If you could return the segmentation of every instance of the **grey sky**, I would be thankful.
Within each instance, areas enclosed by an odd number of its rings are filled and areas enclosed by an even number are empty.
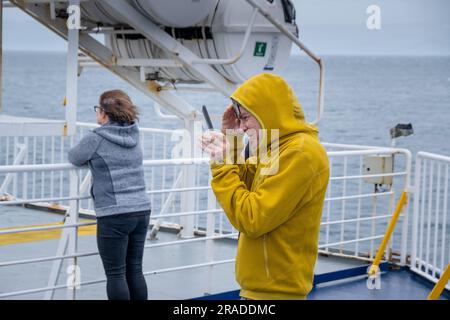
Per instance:
[[[298,0],[294,0],[297,12],[297,22],[299,26],[301,39],[308,47],[319,54],[369,54],[436,55],[450,55],[450,0]],[[4,50],[16,50],[63,51],[67,48],[64,41],[18,10],[18,9],[4,9]],[[373,4],[378,5],[381,9],[381,30],[367,30],[366,21],[369,16],[366,12],[367,7]]]

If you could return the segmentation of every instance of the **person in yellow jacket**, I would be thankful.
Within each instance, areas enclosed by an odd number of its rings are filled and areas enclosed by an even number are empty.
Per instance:
[[[318,129],[306,122],[301,106],[293,91],[284,79],[274,74],[262,73],[251,78],[241,85],[231,96],[234,107],[230,106],[225,110],[222,121],[222,132],[209,132],[201,137],[202,149],[211,155],[212,187],[219,202],[231,223],[240,233],[236,259],[236,279],[241,287],[240,296],[249,299],[305,299],[312,288],[315,262],[317,258],[319,233],[322,210],[329,177],[329,166],[327,154],[318,137]],[[253,155],[244,162],[241,157],[242,143],[239,132],[247,134]]]

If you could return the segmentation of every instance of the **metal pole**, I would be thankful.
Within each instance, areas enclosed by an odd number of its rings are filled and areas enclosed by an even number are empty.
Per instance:
[[[72,258],[69,264],[67,272],[68,276],[67,282],[70,286],[67,291],[67,296],[66,294],[68,300],[76,300],[76,290],[79,289],[78,285],[80,277],[80,270],[78,264],[77,257]],[[73,255],[77,254],[78,244],[78,226],[72,228],[66,229],[69,236],[67,246],[67,254]],[[70,208],[66,217],[65,223],[72,224],[79,224],[79,200],[70,200],[69,203]],[[71,170],[70,173],[70,190],[69,192],[71,197],[75,197],[79,196],[79,179],[77,171]]]
[[[0,114],[2,111],[2,97],[3,99],[2,92],[2,88],[3,88],[2,83],[3,71],[2,73],[3,65],[3,52],[2,39],[3,41],[2,33],[3,27],[2,29],[3,23],[3,0],[0,0]]]
[[[450,278],[450,264],[448,264],[445,271],[441,274],[441,276],[439,280],[436,284],[432,291],[427,298],[427,300],[437,300],[441,294]]]
[[[196,147],[196,137],[199,131],[201,133],[201,123],[196,120],[196,113],[192,113],[190,117],[185,120],[185,131],[186,135],[183,139],[183,152],[188,152],[189,156],[196,155],[197,150]],[[188,188],[195,187],[195,180],[198,168],[194,165],[190,166],[185,166],[183,169],[183,180],[182,184],[183,188]],[[181,234],[181,238],[189,238],[194,236],[194,232],[195,218],[192,216],[189,216],[180,218],[180,222],[183,227]],[[195,198],[195,192],[191,191],[192,192],[185,192],[181,197],[181,208],[182,212],[187,212],[196,210],[194,201],[191,200]]]
[[[67,60],[66,92],[65,106],[66,110],[65,117],[66,115],[66,122],[63,135],[65,136],[69,135],[70,136],[76,134],[77,102],[78,66],[79,30],[76,25],[69,25],[67,32],[68,45]],[[70,6],[79,6],[80,0],[70,0]]]
[[[79,38],[79,29],[75,27],[79,27],[79,20],[76,26],[68,29],[67,75],[66,86],[66,95],[67,99],[66,114],[66,129],[63,135],[69,135],[72,139],[76,132],[77,107],[78,79],[78,60]],[[79,270],[77,258],[72,258],[67,272],[69,276],[68,282],[71,282],[71,287],[67,292],[67,299],[76,300],[77,281],[79,276]],[[67,230],[69,234],[67,250],[69,254],[76,254],[78,245],[78,228],[75,227]],[[71,200],[69,203],[69,210],[66,219],[66,223],[78,223],[79,217],[79,200]],[[76,197],[79,193],[79,179],[77,171],[71,170],[69,180],[70,187],[69,196]],[[80,0],[70,0],[69,6],[77,8],[76,12],[80,12]]]
[[[403,207],[407,201],[407,192],[403,191],[394,213],[389,224],[385,235],[383,238],[382,242],[374,260],[369,270],[369,275],[374,275],[377,273],[378,269],[383,253],[392,234],[394,230],[397,221]]]
[[[209,213],[211,214],[207,214],[206,221],[206,237],[213,237],[215,234],[215,222],[216,222],[214,213]],[[212,294],[213,272],[213,266],[210,266],[207,270],[204,294]],[[214,261],[215,244],[214,240],[206,240],[206,258],[209,263]],[[216,209],[216,199],[212,189],[209,189],[207,195],[207,209],[212,210]],[[212,177],[210,170],[209,172],[209,176],[208,180],[211,181]]]

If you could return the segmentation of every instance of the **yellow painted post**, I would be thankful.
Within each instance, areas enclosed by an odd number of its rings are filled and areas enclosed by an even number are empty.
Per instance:
[[[402,209],[404,205],[407,201],[407,192],[403,191],[400,198],[396,208],[389,224],[386,232],[373,263],[369,270],[369,276],[376,274],[384,251],[391,236],[395,227],[397,221],[400,215]]]
[[[427,300],[437,300],[441,294],[447,283],[450,279],[450,263],[449,263],[446,268],[445,270],[431,292],[427,298]]]

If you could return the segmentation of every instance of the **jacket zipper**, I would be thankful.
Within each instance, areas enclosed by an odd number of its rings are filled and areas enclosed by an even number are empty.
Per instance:
[[[265,266],[265,270],[267,279],[270,279],[270,274],[268,264],[268,255],[267,251],[266,240],[267,234],[264,234],[263,237],[263,250]],[[259,177],[260,167],[259,165],[255,173],[254,179],[252,185],[251,190],[254,190],[255,186],[256,178]]]
[[[265,267],[266,275],[268,279],[270,278],[270,274],[268,264],[268,257],[266,241],[266,234],[264,234],[263,239],[263,249],[264,253]]]

